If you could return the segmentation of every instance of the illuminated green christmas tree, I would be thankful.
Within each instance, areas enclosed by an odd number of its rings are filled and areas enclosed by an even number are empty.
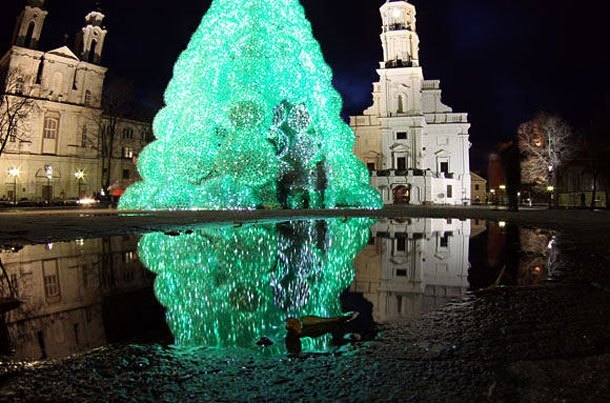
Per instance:
[[[301,317],[306,315],[333,316],[342,314],[340,295],[353,281],[355,273],[353,260],[367,242],[372,220],[357,218],[346,221],[342,219],[247,225],[240,227],[207,228],[178,236],[169,236],[161,233],[144,235],[139,245],[139,255],[146,267],[157,274],[155,282],[155,293],[160,303],[167,308],[166,319],[177,344],[183,346],[236,347],[253,347],[255,342],[262,336],[273,338],[280,346],[286,332],[284,321],[287,317]],[[308,340],[307,349],[324,349],[328,339]]]
[[[331,84],[332,75],[312,34],[311,27],[298,0],[215,0],[174,68],[174,75],[165,93],[165,107],[156,116],[153,127],[156,140],[144,149],[138,159],[138,169],[144,181],[132,185],[121,198],[120,207],[127,209],[239,209],[265,207],[286,208],[327,208],[346,207],[379,208],[382,204],[380,195],[369,184],[368,170],[352,153],[354,133],[340,118],[342,100]]]

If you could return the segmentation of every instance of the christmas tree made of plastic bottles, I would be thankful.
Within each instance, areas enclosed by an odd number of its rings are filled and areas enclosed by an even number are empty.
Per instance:
[[[144,148],[138,159],[138,169],[143,180],[129,187],[120,200],[120,209],[244,209],[267,208],[379,208],[382,204],[380,194],[370,186],[367,168],[353,155],[354,134],[340,117],[342,100],[331,84],[332,74],[312,33],[310,25],[298,0],[215,0],[174,67],[174,74],[165,94],[165,106],[155,118],[153,128],[156,140]]]

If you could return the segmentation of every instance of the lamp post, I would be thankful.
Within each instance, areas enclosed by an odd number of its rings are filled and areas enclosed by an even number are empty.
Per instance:
[[[17,195],[17,178],[20,174],[20,168],[14,167],[13,167],[8,170],[8,174],[13,178],[13,183],[14,187],[13,192],[13,205],[16,205]]]
[[[506,185],[502,184],[498,186],[500,190],[501,191],[499,196],[501,205],[505,205],[506,191]]]
[[[553,195],[554,190],[554,186],[550,185],[548,186],[547,187],[547,191],[549,194],[549,209],[552,209]]]
[[[81,189],[82,183],[83,180],[85,175],[83,170],[79,170],[75,172],[74,175],[77,180],[78,184],[78,198],[79,198],[83,195],[80,193],[82,193]]]

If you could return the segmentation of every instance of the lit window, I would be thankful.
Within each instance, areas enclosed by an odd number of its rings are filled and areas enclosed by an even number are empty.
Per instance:
[[[134,155],[134,149],[130,147],[123,147],[123,158],[128,159],[132,159]]]
[[[59,119],[55,118],[47,117],[44,122],[44,134],[43,134],[45,139],[56,139],[57,137],[58,128],[59,124]]]

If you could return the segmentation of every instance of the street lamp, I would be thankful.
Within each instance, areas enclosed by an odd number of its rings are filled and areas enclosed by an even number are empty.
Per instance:
[[[83,170],[79,170],[75,172],[74,175],[78,182],[78,198],[79,198],[83,195],[80,193],[82,193],[81,189],[82,183],[83,180],[85,175]]]
[[[554,186],[550,185],[548,186],[547,187],[547,191],[549,194],[549,209],[552,209],[553,195],[554,190]]]
[[[501,191],[500,198],[500,203],[503,205],[507,203],[505,203],[506,193],[506,185],[502,184],[498,186]]]
[[[20,176],[20,168],[16,167],[13,167],[8,170],[9,177],[10,175],[13,179],[13,183],[14,187],[13,192],[13,204],[16,205],[17,195],[17,177]]]

